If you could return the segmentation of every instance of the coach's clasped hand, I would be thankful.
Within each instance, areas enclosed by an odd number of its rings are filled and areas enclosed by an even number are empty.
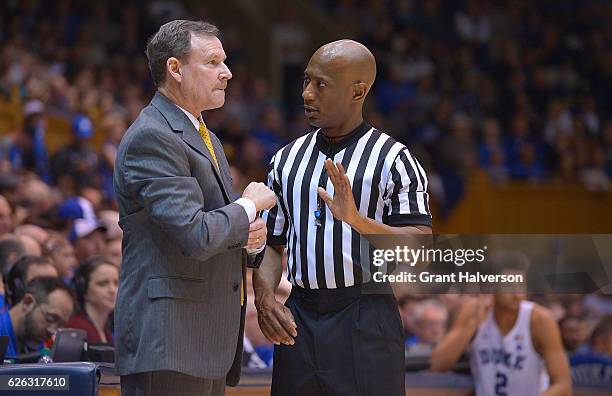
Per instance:
[[[241,198],[246,198],[252,201],[255,206],[257,212],[271,209],[276,205],[277,201],[275,193],[263,183],[259,182],[251,182],[245,189]],[[255,220],[250,223],[249,228],[248,242],[246,248],[249,249],[260,249],[266,242],[267,229],[265,223],[260,217],[256,217]]]
[[[249,228],[248,242],[246,248],[249,249],[259,249],[265,244],[266,240],[267,231],[266,224],[262,218],[257,217],[254,221],[250,223]]]
[[[259,182],[251,182],[245,189],[242,195],[243,198],[248,198],[255,204],[257,212],[264,210],[268,210],[274,207],[277,201],[275,193],[263,183]]]

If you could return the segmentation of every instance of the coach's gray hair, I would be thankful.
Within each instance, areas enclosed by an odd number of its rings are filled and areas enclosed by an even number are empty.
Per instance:
[[[218,28],[214,25],[210,23],[202,21],[175,20],[162,25],[158,31],[149,39],[146,49],[146,54],[151,75],[154,83],[158,87],[164,83],[166,78],[166,62],[170,57],[174,57],[178,59],[183,63],[187,63],[188,55],[191,49],[191,38],[192,34],[219,37],[220,33]]]

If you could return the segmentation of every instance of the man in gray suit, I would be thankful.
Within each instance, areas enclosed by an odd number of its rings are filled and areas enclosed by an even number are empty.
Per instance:
[[[121,379],[122,395],[203,395],[222,395],[226,384],[235,385],[239,380],[245,306],[244,279],[246,260],[262,260],[267,228],[256,212],[275,206],[275,194],[262,183],[250,183],[239,200],[232,202],[229,167],[220,142],[206,127],[200,112],[224,105],[226,85],[232,75],[225,63],[226,56],[218,36],[219,30],[210,23],[178,20],[163,25],[147,44],[147,55],[152,76],[158,90],[151,102],[129,128],[120,145],[117,156],[114,179],[123,232],[123,261],[115,315],[116,343],[116,370]]]

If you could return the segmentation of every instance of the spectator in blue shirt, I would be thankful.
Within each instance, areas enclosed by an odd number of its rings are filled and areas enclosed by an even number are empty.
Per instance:
[[[575,386],[602,388],[608,388],[610,385],[610,372],[612,372],[612,316],[604,316],[593,331],[589,345],[579,349],[579,351],[570,358],[570,362],[573,381]]]
[[[0,310],[0,335],[10,336],[10,339],[6,354],[7,357],[13,357],[40,349],[42,343],[50,338],[71,317],[74,307],[74,303],[71,290],[58,277],[39,277],[32,280],[26,288],[25,293],[21,301],[8,311]]]

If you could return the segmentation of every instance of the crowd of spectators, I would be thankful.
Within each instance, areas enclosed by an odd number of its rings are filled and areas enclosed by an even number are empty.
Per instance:
[[[52,345],[55,332],[62,327],[77,328],[85,331],[89,343],[112,343],[112,316],[116,300],[121,259],[121,230],[118,225],[118,212],[110,210],[96,212],[91,202],[82,196],[68,198],[44,212],[32,212],[20,204],[28,197],[23,191],[27,191],[31,182],[41,183],[38,192],[53,202],[53,190],[38,179],[20,180],[13,186],[4,184],[0,201],[0,213],[4,219],[0,231],[0,335],[11,337],[6,356],[13,358],[39,350],[43,347]],[[5,195],[15,200],[15,204],[11,204]]]
[[[125,131],[154,93],[144,53],[147,37],[165,20],[171,17],[208,18],[207,7],[185,9],[182,5],[160,1],[138,2],[113,0],[88,3],[59,0],[50,9],[41,2],[27,1],[11,2],[0,9],[0,108],[0,117],[7,117],[6,108],[22,114],[18,127],[0,131],[0,259],[3,281],[0,329],[7,332],[9,320],[17,343],[11,353],[28,352],[47,342],[55,329],[67,324],[84,329],[93,342],[112,342],[112,315],[121,261],[121,232],[113,197],[112,178],[116,149]],[[366,120],[410,146],[428,171],[432,195],[444,213],[460,199],[465,179],[479,169],[501,184],[513,179],[537,182],[560,180],[598,190],[609,190],[612,173],[612,121],[609,94],[612,90],[612,53],[609,42],[612,7],[603,1],[549,2],[499,2],[473,0],[458,2],[396,0],[392,1],[320,0],[313,3],[351,36],[367,45],[377,57],[378,77],[367,106]],[[253,75],[237,29],[222,26],[229,65],[233,72],[224,108],[206,113],[207,126],[220,136],[232,167],[235,191],[239,193],[250,180],[263,180],[269,158],[277,149],[309,129],[299,105],[301,80],[281,98],[271,96],[269,81]],[[557,315],[568,352],[590,349],[612,357],[611,300],[607,295],[561,297],[544,301]],[[400,295],[400,311],[406,334],[407,356],[426,355],[443,336],[466,295],[423,296]],[[293,12],[285,12],[274,32],[285,39],[289,57],[282,62],[291,76],[305,65],[309,53],[303,50],[307,30],[299,25]],[[260,333],[252,304],[247,314],[246,364],[258,368],[271,365],[272,346]],[[51,118],[67,119],[71,135],[70,142],[51,153],[47,145]],[[97,149],[91,139],[102,134],[103,142]],[[287,296],[286,283],[279,293]]]
[[[609,190],[612,173],[612,109],[609,98],[612,87],[612,60],[610,43],[612,8],[609,2],[596,0],[556,2],[552,1],[512,1],[468,0],[455,2],[400,0],[371,1],[365,0],[317,0],[320,10],[357,39],[373,50],[378,66],[378,75],[372,96],[369,118],[376,125],[381,125],[415,150],[429,172],[440,183],[431,183],[432,194],[444,210],[452,207],[463,193],[463,179],[476,170],[485,171],[494,181],[523,180],[535,183],[554,180],[583,185],[594,191]]]
[[[333,1],[319,0],[313,3],[346,34],[366,44],[377,57],[378,76],[369,98],[366,119],[411,147],[430,175],[432,195],[444,216],[461,199],[467,177],[480,169],[495,181],[526,180],[535,183],[557,180],[584,185],[593,191],[609,190],[612,171],[612,110],[607,100],[612,84],[609,33],[610,4],[600,1],[572,1],[560,6],[553,2],[495,2],[488,0],[473,0],[441,4],[440,0]],[[42,180],[58,184],[64,192],[85,183],[101,187],[104,199],[112,200],[111,172],[116,148],[127,126],[151,97],[153,88],[143,51],[148,36],[169,17],[208,18],[206,6],[186,8],[178,2],[150,1],[145,3],[112,1],[87,4],[61,0],[48,12],[37,2],[19,2],[2,9],[0,91],[9,100],[22,101],[25,121],[21,130],[12,130],[0,153],[3,168],[35,170]],[[301,110],[301,71],[308,59],[309,35],[290,5],[285,6],[270,29],[284,71],[282,97],[271,96],[269,81],[253,74],[237,27],[223,26],[224,44],[234,76],[228,87],[226,106],[207,114],[207,125],[221,137],[234,170],[237,191],[249,180],[262,179],[270,156],[280,147],[309,129]],[[43,115],[68,118],[73,125],[74,139],[51,157],[44,144],[46,129]],[[102,149],[97,154],[88,147],[93,133],[105,135]]]

